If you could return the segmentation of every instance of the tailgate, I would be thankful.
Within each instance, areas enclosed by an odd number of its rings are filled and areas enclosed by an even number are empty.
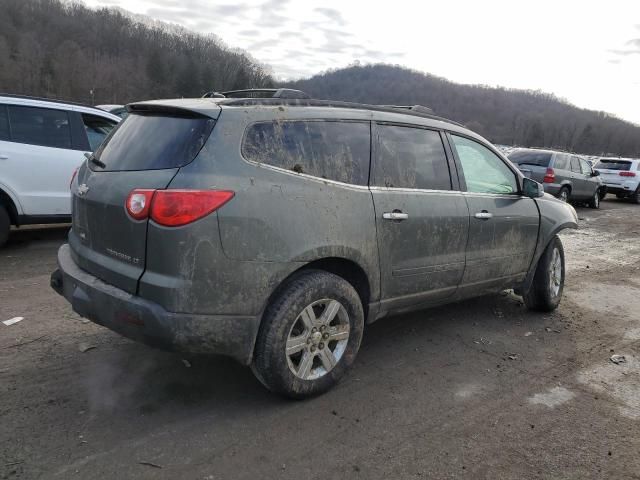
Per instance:
[[[152,204],[152,191],[165,189],[180,169],[195,159],[212,131],[216,119],[199,112],[166,108],[154,104],[150,110],[136,108],[118,126],[90,159],[83,164],[72,186],[72,207],[73,223],[69,238],[73,258],[81,268],[108,283],[133,294],[137,292],[138,282],[145,270],[148,216],[136,221],[128,212],[126,206],[130,193],[134,190],[143,189],[151,191],[148,202]],[[211,112],[217,117],[219,110]]]

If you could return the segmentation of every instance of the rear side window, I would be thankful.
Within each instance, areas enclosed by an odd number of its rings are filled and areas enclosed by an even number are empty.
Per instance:
[[[48,147],[63,148],[71,148],[71,138],[69,117],[66,111],[44,108],[17,106],[9,105],[8,110],[12,136],[11,137],[12,141],[17,142]]]
[[[594,168],[601,169],[605,169],[621,171],[629,171],[631,167],[631,162],[627,161],[609,160],[600,160]]]
[[[175,116],[164,114],[137,114],[132,113],[116,127],[96,151],[95,157],[104,164],[103,171],[124,171],[166,169],[181,167],[191,162],[199,152],[209,136],[215,123],[213,119],[206,117]]]
[[[370,123],[339,121],[274,121],[253,124],[248,129],[243,142],[242,153],[247,160],[277,167],[326,179],[359,185],[367,185],[369,172],[370,146]]]
[[[82,117],[91,150],[95,151],[100,145],[111,131],[117,124],[114,122],[98,116],[87,114],[82,114]]]
[[[378,186],[402,188],[445,190],[451,190],[451,180],[445,152],[440,133],[435,131],[416,128],[385,125],[378,125],[378,146],[373,183]]]
[[[570,170],[570,163],[569,158],[567,155],[561,154],[557,154],[556,157],[554,164],[554,168],[559,169],[566,170]]]
[[[517,151],[512,153],[508,156],[509,160],[518,165],[538,166],[543,167],[548,167],[552,155],[549,153],[541,152],[521,151]]]

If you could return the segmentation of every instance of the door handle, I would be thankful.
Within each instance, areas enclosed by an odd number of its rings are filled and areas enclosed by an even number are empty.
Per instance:
[[[493,214],[485,210],[482,211],[477,213],[475,213],[475,218],[486,220],[491,219],[493,216]]]
[[[390,220],[400,221],[405,220],[409,218],[409,215],[400,211],[395,211],[391,212],[387,212],[383,213],[383,219]]]
[[[0,160],[7,160],[9,158],[8,155],[0,154]]]

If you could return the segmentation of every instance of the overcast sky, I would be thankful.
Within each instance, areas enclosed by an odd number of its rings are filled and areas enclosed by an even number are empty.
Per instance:
[[[608,111],[640,125],[640,0],[552,0],[524,0],[520,1],[476,0],[366,2],[351,0],[240,0],[235,3],[231,0],[83,0],[90,6],[116,6],[163,21],[178,24],[200,33],[214,33],[229,46],[245,49],[257,60],[272,67],[275,77],[283,79],[306,77],[328,69],[346,66],[358,60],[362,63],[379,62],[398,64],[444,77],[459,83],[477,83],[551,92],[581,107]]]

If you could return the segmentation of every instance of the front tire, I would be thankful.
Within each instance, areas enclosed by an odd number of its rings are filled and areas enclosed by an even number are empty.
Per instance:
[[[358,352],[364,329],[364,315],[362,303],[358,294],[352,285],[341,277],[324,271],[310,270],[292,279],[272,302],[266,310],[257,339],[253,365],[254,372],[260,381],[272,391],[292,398],[301,399],[321,394],[333,387],[344,375],[352,364]]]
[[[595,209],[599,209],[600,207],[600,202],[601,198],[599,189],[598,191],[597,189],[593,197],[589,200],[588,205],[590,208]]]
[[[4,206],[0,205],[0,248],[7,242],[9,235],[10,230],[11,222],[8,212]]]
[[[566,187],[562,187],[559,192],[558,197],[558,199],[566,203],[570,202],[569,201],[570,192],[568,188]]]
[[[528,291],[524,294],[523,298],[526,305],[529,309],[537,311],[548,312],[555,310],[558,306],[562,297],[565,277],[565,260],[563,247],[561,241],[558,236],[555,236],[548,245],[538,262],[533,282]]]

